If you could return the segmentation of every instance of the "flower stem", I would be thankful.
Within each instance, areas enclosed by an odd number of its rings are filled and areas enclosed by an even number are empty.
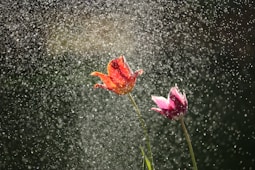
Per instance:
[[[144,132],[145,140],[146,138],[147,148],[148,149],[150,156],[149,154],[149,158],[151,162],[152,170],[154,170],[154,166],[152,152],[151,148],[150,141],[147,128],[146,124],[143,118],[139,108],[136,103],[131,93],[128,93],[128,96],[135,109],[136,112],[141,126],[142,126]]]
[[[183,117],[181,117],[180,120],[182,128],[184,132],[185,137],[187,142],[190,154],[192,161],[193,166],[193,170],[198,170],[195,158],[194,152],[192,147],[191,140],[189,136],[188,132],[185,125]]]

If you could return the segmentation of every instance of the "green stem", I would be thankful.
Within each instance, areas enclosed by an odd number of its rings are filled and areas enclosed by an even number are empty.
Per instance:
[[[146,124],[143,118],[139,108],[136,103],[132,95],[130,94],[132,93],[128,93],[128,96],[135,109],[136,112],[140,123],[143,129],[147,145],[148,150],[150,155],[149,154],[149,158],[151,162],[152,170],[154,170],[154,166],[152,152],[151,148],[150,141],[147,129]]]
[[[192,147],[191,140],[190,138],[184,122],[183,117],[181,117],[180,120],[182,128],[184,132],[185,137],[187,142],[190,154],[192,161],[193,166],[193,170],[198,170],[195,158],[194,152]]]

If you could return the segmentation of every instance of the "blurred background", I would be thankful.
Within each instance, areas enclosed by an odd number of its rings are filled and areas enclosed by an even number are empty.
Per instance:
[[[99,0],[23,0],[19,1],[3,0],[0,3],[0,163],[0,169],[66,169],[119,170],[140,169],[142,160],[139,146],[144,144],[142,131],[132,106],[127,96],[118,96],[111,92],[100,89],[93,89],[94,84],[100,82],[98,78],[88,76],[93,71],[106,72],[106,66],[111,59],[124,55],[133,70],[144,69],[144,74],[138,78],[133,94],[141,110],[149,130],[156,170],[178,169],[191,169],[191,162],[184,136],[179,122],[169,120],[149,109],[155,106],[150,95],[167,96],[170,88],[176,84],[186,92],[189,104],[189,109],[185,119],[192,141],[199,169],[248,170],[255,169],[255,68],[255,5],[253,1],[238,1],[160,0],[130,1],[120,0],[116,2]]]

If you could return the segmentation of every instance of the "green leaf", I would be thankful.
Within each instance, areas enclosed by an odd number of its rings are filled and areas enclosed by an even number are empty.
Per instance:
[[[146,165],[148,169],[148,170],[152,170],[151,163],[147,156],[146,155],[143,149],[143,147],[140,147],[142,154],[142,155],[145,160]],[[143,163],[144,163],[144,162],[143,161]]]

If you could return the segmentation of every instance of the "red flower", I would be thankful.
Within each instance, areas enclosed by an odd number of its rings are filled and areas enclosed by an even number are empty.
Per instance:
[[[152,96],[152,100],[156,103],[159,108],[152,108],[152,110],[153,110],[160,113],[170,119],[178,119],[180,116],[185,114],[187,110],[188,106],[188,102],[185,93],[183,94],[180,93],[177,86],[171,88],[167,99],[163,97],[159,96]]]
[[[111,60],[108,64],[107,69],[108,75],[104,74],[100,72],[92,72],[91,75],[94,76],[98,76],[104,84],[95,84],[94,87],[97,88],[103,88],[114,92],[117,94],[122,95],[131,92],[135,84],[137,76],[142,74],[144,72],[141,70],[137,70],[134,74],[125,60],[124,56],[119,56],[121,57]]]

